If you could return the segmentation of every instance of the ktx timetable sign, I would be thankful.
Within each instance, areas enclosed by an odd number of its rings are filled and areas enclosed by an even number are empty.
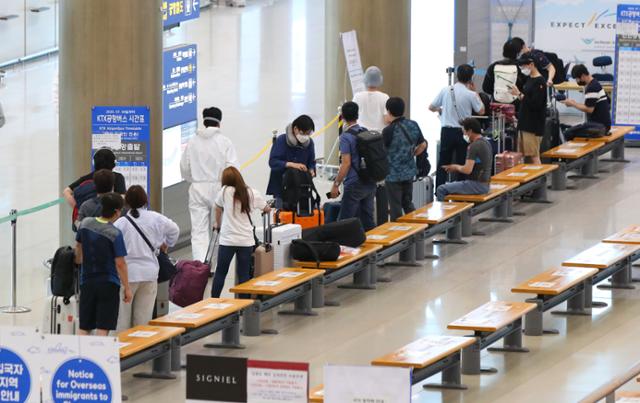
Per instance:
[[[198,18],[200,14],[200,0],[165,0],[162,2],[163,22],[163,27],[169,27],[174,26],[184,21]]]

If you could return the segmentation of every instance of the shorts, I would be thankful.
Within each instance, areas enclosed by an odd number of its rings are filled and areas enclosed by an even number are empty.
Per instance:
[[[120,300],[120,286],[110,282],[97,282],[81,284],[80,291],[79,314],[80,329],[90,331],[95,329],[108,330],[115,330],[117,325]]]
[[[530,132],[522,131],[519,133],[518,150],[526,157],[540,157],[540,148],[542,137]]]

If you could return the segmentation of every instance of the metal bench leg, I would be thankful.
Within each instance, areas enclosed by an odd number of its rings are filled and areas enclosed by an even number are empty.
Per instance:
[[[424,233],[419,233],[414,237],[415,241],[415,258],[417,261],[421,261],[425,259],[425,240]]]
[[[630,161],[625,159],[625,152],[624,137],[616,141],[616,146],[611,150],[611,159],[603,159],[600,161],[607,162],[616,162],[629,163]]]
[[[551,204],[552,202],[548,200],[547,183],[546,176],[545,179],[541,186],[532,191],[532,198],[527,198],[522,200],[522,202],[529,203],[536,203]]]
[[[171,340],[171,371],[176,372],[180,371],[184,368],[187,366],[183,366],[181,355],[181,342],[179,337],[176,337]]]
[[[476,337],[476,342],[470,346],[466,347],[462,350],[462,374],[467,375],[478,375],[483,372],[488,373],[496,373],[498,369],[492,368],[481,368],[480,349],[480,342]]]
[[[164,379],[162,380],[176,379],[176,375],[171,373],[172,367],[172,352],[170,348],[166,353],[159,357],[153,360],[152,365],[152,371],[148,373],[143,372],[134,374],[133,376],[138,378],[151,379]]]
[[[244,336],[253,337],[261,335],[260,324],[260,309],[259,302],[257,302],[250,306],[243,311],[243,327],[242,331]]]
[[[363,269],[353,274],[353,280],[352,284],[338,285],[338,288],[347,289],[354,289],[371,290],[375,289],[375,279],[373,279],[373,275],[375,275],[376,271],[375,259],[372,259],[367,262],[366,268]]]
[[[556,311],[550,312],[554,315],[580,316],[591,316],[590,312],[585,310],[585,292],[583,291],[568,299],[567,304],[567,309],[564,311]]]
[[[446,239],[436,240],[431,241],[434,244],[459,244],[463,245],[469,242],[462,240],[463,232],[463,224],[462,219],[456,223],[457,224],[452,227],[446,230]],[[438,257],[434,255],[437,259]]]
[[[386,264],[392,266],[396,265],[405,266],[420,266],[416,261],[416,249],[414,245],[410,245],[406,250],[399,252],[399,262],[390,262]],[[420,242],[416,242],[416,238],[414,235],[413,239],[413,243],[416,244],[422,243],[422,248],[424,251],[424,239]]]
[[[551,175],[552,175],[552,180],[551,189],[557,191],[567,190],[566,165],[562,163],[558,165],[558,169],[554,170]]]
[[[470,237],[473,235],[472,224],[472,217],[470,211],[466,210],[468,211],[464,211],[461,215],[462,237]]]
[[[632,268],[631,263],[628,258],[624,269],[619,271],[611,276],[611,283],[598,286],[599,289],[635,289],[635,287],[632,283]]]
[[[529,352],[529,349],[522,346],[522,319],[519,319],[514,322],[514,331],[507,335],[503,339],[503,347],[494,347],[488,348],[488,351],[503,352],[513,352],[524,353]]]
[[[574,179],[598,179],[597,172],[598,174],[598,157],[593,153],[589,158],[589,159],[580,169],[580,174],[574,175],[569,176],[569,178]]]
[[[324,284],[321,278],[319,278],[312,282],[312,308],[321,308],[325,306]]]
[[[209,348],[234,349],[245,349],[244,345],[240,343],[240,324],[239,319],[234,321],[233,325],[230,326],[222,330],[221,334],[221,343],[210,343],[204,344],[204,347]]]
[[[589,309],[594,307],[597,308],[603,308],[608,306],[608,304],[604,302],[598,301],[593,301],[593,295],[592,291],[593,285],[591,279],[587,279],[589,280],[585,280],[584,287],[584,292],[585,308]]]
[[[284,315],[294,315],[311,316],[315,316],[318,314],[312,310],[312,295],[311,291],[308,291],[299,297],[294,301],[294,309],[287,311],[281,311],[277,313]]]
[[[559,331],[556,329],[544,329],[543,315],[544,311],[543,310],[542,301],[535,299],[530,299],[526,302],[536,303],[538,305],[536,309],[527,313],[525,316],[525,325],[524,334],[527,336],[541,336],[544,334],[559,334]]]
[[[507,195],[500,204],[493,208],[493,217],[489,218],[482,218],[478,221],[487,222],[494,222],[511,223],[514,221],[508,217],[509,209],[509,201],[512,197],[509,195]]]
[[[390,282],[392,281],[390,277],[386,276],[380,276],[378,272],[378,269],[379,265],[377,257],[371,262],[371,267],[370,269],[372,282],[375,284],[379,282]],[[382,264],[383,267],[384,265],[384,260],[381,260]]]
[[[468,389],[467,386],[461,383],[461,367],[459,357],[460,353],[457,353],[458,359],[455,363],[448,367],[443,370],[442,373],[441,383],[432,383],[424,384],[422,388],[428,389],[430,388],[447,389],[464,390]]]

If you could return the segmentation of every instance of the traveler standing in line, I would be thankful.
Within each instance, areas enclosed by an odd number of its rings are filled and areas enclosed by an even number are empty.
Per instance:
[[[468,64],[459,65],[456,72],[457,83],[451,86],[444,87],[428,108],[432,111],[440,114],[441,123],[440,150],[438,158],[438,166],[436,174],[436,188],[447,181],[447,172],[441,167],[454,162],[462,166],[466,158],[467,143],[463,140],[463,134],[460,122],[464,119],[472,116],[475,112],[481,115],[485,114],[484,105],[475,89],[473,81],[474,69]]]
[[[128,254],[125,258],[128,269],[129,282],[132,295],[132,304],[120,304],[117,329],[121,331],[139,325],[147,324],[151,320],[157,293],[159,266],[156,251],[162,250],[166,252],[167,248],[174,246],[178,239],[180,231],[178,225],[170,219],[161,214],[146,208],[148,201],[147,194],[141,186],[135,185],[129,188],[125,196],[125,201],[130,210],[126,215],[118,219],[114,225],[122,232]],[[153,247],[153,252],[140,233],[141,231]]]
[[[213,229],[219,232],[219,244],[217,264],[213,280],[211,293],[212,297],[220,297],[222,292],[231,261],[235,255],[236,259],[237,277],[240,284],[249,280],[251,276],[250,272],[252,255],[256,242],[254,235],[255,230],[250,215],[253,210],[260,210],[264,213],[270,212],[270,207],[258,191],[248,187],[239,171],[233,167],[228,167],[222,173],[222,188],[215,202],[216,212],[216,221],[221,226]]]
[[[375,66],[369,66],[364,73],[364,82],[367,88],[366,91],[362,91],[355,94],[353,100],[359,106],[359,123],[370,130],[381,131],[386,125],[384,118],[385,112],[385,105],[389,97],[386,93],[380,91],[383,81],[383,76],[381,70]]]
[[[404,117],[405,103],[400,97],[392,97],[386,102],[387,120],[389,124],[382,132],[386,148],[387,147],[390,172],[385,181],[389,200],[391,221],[395,221],[399,217],[415,210],[413,203],[413,179],[417,176],[416,157],[427,150],[427,143],[417,123]]]
[[[316,164],[315,157],[315,148],[314,143],[311,137],[315,128],[313,120],[308,115],[301,115],[288,125],[284,134],[279,135],[275,140],[270,151],[269,164],[271,170],[268,184],[266,194],[271,195],[276,199],[276,208],[282,208],[282,199],[283,177],[286,169],[290,168],[308,172],[315,177]]]
[[[63,196],[71,208],[76,207],[76,201],[74,197],[74,190],[79,186],[85,182],[93,179],[94,172],[99,170],[106,169],[112,171],[116,166],[116,157],[113,151],[107,148],[104,148],[97,150],[93,157],[93,165],[94,171],[80,177],[66,188],[63,190]],[[126,193],[126,188],[125,179],[123,175],[117,172],[114,172],[114,192],[123,195]]]
[[[524,154],[526,162],[537,164],[541,164],[540,153],[540,146],[545,128],[547,101],[547,88],[546,81],[539,71],[531,54],[525,54],[518,60],[521,70],[528,78],[521,92],[517,87],[512,87],[512,94],[518,97],[521,103],[520,109],[518,115],[518,124],[517,128],[519,132],[518,150]]]
[[[221,186],[220,182],[221,172],[227,167],[237,165],[237,157],[235,148],[230,139],[223,135],[220,128],[222,117],[221,109],[214,107],[203,109],[203,119],[204,129],[198,130],[197,135],[190,139],[185,150],[182,155],[180,165],[182,177],[190,183],[189,194],[189,205],[191,224],[191,242],[193,259],[203,261],[211,240],[211,229],[214,225],[213,206]]]
[[[467,158],[464,165],[455,164],[442,166],[448,172],[458,172],[469,176],[467,180],[451,182],[439,186],[436,190],[436,196],[438,201],[444,201],[447,195],[452,194],[487,194],[490,190],[490,183],[492,168],[493,153],[491,145],[481,134],[481,125],[475,118],[468,118],[463,121],[463,126],[465,142],[469,143],[467,154]]]
[[[102,205],[100,200],[103,195],[108,193],[113,192],[115,177],[114,173],[107,169],[103,169],[96,171],[93,175],[94,184],[95,186],[96,196],[82,203],[78,211],[78,216],[75,224],[77,228],[85,217],[98,217],[101,215]]]
[[[493,102],[499,102],[504,103],[504,101],[495,100],[496,90],[496,83],[499,79],[502,84],[510,85],[503,78],[502,80],[498,77],[503,77],[500,73],[496,74],[495,70],[498,65],[500,70],[514,69],[517,75],[515,85],[522,90],[526,77],[521,73],[517,64],[517,60],[520,47],[516,43],[509,39],[503,46],[503,55],[504,59],[492,63],[488,68],[483,81],[482,88],[483,91],[491,96]],[[505,89],[503,94],[507,97],[511,96],[506,86],[499,83],[498,86],[498,93],[503,93],[503,88]]]
[[[339,139],[339,146],[341,159],[338,173],[331,190],[330,198],[337,198],[339,194],[339,185],[344,184],[339,220],[355,217],[359,217],[366,232],[375,227],[374,214],[374,198],[376,191],[376,183],[361,180],[358,173],[360,166],[360,158],[357,148],[357,134],[368,130],[358,124],[358,105],[353,102],[345,102],[341,108],[341,114],[344,121],[344,129]]]
[[[101,216],[96,218],[92,217],[85,218],[81,223],[76,235],[75,255],[77,264],[81,264],[80,282],[79,323],[79,335],[88,335],[95,330],[97,336],[107,336],[109,331],[116,329],[121,295],[120,288],[123,288],[123,302],[127,304],[132,301],[132,294],[128,279],[128,270],[125,258],[127,252],[122,232],[112,224],[120,217],[123,206],[122,196],[116,193],[109,193],[101,197],[102,209]]]

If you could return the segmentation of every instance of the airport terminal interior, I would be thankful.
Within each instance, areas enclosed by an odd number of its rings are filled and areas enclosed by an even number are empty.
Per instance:
[[[314,142],[319,166],[314,182],[325,204],[338,170],[338,118],[341,104],[353,98],[353,88],[369,66],[379,66],[384,78],[379,90],[405,100],[408,118],[420,124],[432,168],[426,199],[431,204],[441,145],[441,120],[429,108],[440,91],[454,82],[460,65],[471,65],[476,73],[469,87],[481,92],[489,64],[502,59],[503,44],[515,37],[559,58],[570,90],[548,88],[543,91],[588,103],[571,74],[572,66],[583,64],[593,73],[610,73],[608,96],[614,109],[611,135],[562,144],[554,157],[542,158],[545,173],[529,182],[491,180],[498,185],[496,199],[459,198],[474,205],[451,221],[456,226],[399,242],[410,249],[383,255],[396,246],[385,245],[358,265],[370,281],[375,271],[379,281],[366,290],[342,288],[353,283],[350,274],[328,284],[307,281],[303,293],[324,293],[324,299],[340,305],[313,306],[314,315],[279,315],[293,305],[284,302],[259,314],[262,329],[276,329],[278,333],[249,336],[245,326],[239,336],[244,349],[209,348],[204,344],[220,342],[220,330],[182,347],[181,355],[240,357],[256,360],[308,363],[308,389],[323,385],[327,392],[327,366],[349,366],[349,378],[326,399],[329,403],[372,402],[480,402],[505,403],[602,401],[640,401],[640,323],[640,287],[630,279],[640,271],[631,264],[640,254],[640,163],[640,97],[636,96],[640,58],[640,2],[601,0],[258,0],[166,1],[160,44],[146,37],[144,19],[163,15],[141,16],[143,5],[123,0],[54,0],[1,0],[0,9],[0,172],[0,305],[11,305],[14,291],[18,305],[30,308],[28,313],[0,313],[0,336],[17,326],[51,331],[51,259],[59,246],[74,245],[69,204],[59,200],[68,184],[89,171],[92,152],[92,109],[81,106],[145,105],[149,77],[162,76],[162,68],[147,65],[164,59],[159,55],[150,59],[122,35],[91,32],[96,48],[78,37],[92,25],[78,23],[77,31],[61,26],[97,12],[122,20],[112,26],[142,25],[126,34],[155,48],[174,49],[184,44],[198,49],[191,104],[198,115],[171,128],[155,117],[163,113],[161,85],[151,104],[150,156],[146,156],[151,206],[180,225],[178,245],[169,251],[174,260],[191,260],[188,183],[180,175],[180,155],[188,138],[203,127],[202,109],[214,106],[222,109],[221,130],[237,150],[237,165],[247,185],[265,195],[270,176],[269,157],[273,133],[281,134],[298,115],[309,115],[315,124]],[[477,344],[457,348],[431,362],[446,362],[428,378],[417,379],[421,369],[418,365],[404,387],[376,394],[374,387],[387,381],[356,374],[375,360],[417,340],[434,336],[467,336]],[[188,370],[172,367],[174,379],[141,379],[133,374],[152,369],[160,359],[156,356],[120,372],[121,394],[131,402],[227,401],[189,397]],[[498,301],[529,303],[529,310],[489,331],[451,328],[474,320],[466,315],[491,301],[479,324],[505,313]],[[549,105],[557,108],[562,129],[584,122],[584,112],[548,98]],[[116,59],[136,74],[99,77],[100,67],[89,58]],[[562,289],[540,273],[566,270],[576,277],[575,267],[593,271]],[[422,387],[456,371],[465,390]],[[531,334],[533,312],[544,309],[544,328],[558,329],[557,334]],[[171,25],[173,3],[200,10]],[[499,108],[493,118],[480,119],[489,138],[500,131]],[[221,298],[239,298],[229,290],[239,281],[231,268]],[[595,245],[602,246],[583,264],[567,265]],[[482,367],[495,367],[496,373],[473,371],[474,354],[479,354]],[[518,352],[489,351],[483,343],[495,336],[493,347],[509,346]],[[235,402],[297,402],[306,400],[268,398],[264,397]],[[31,29],[49,14],[51,24],[31,36]],[[431,244],[431,240],[461,237],[465,243]],[[538,292],[523,293],[512,290],[521,284],[537,286]],[[617,233],[628,242],[598,244]],[[610,56],[609,66],[594,66],[593,58]],[[579,310],[577,315],[552,315],[551,310]],[[167,314],[178,312],[182,307],[170,302]],[[253,224],[263,226],[259,212],[253,212]],[[36,34],[51,40],[38,48]],[[556,297],[543,293],[545,287],[558,289]],[[91,401],[95,400],[4,400],[0,401]],[[110,8],[131,8],[132,12],[114,12]],[[605,289],[609,279],[621,288]],[[209,280],[203,298],[212,295]],[[355,30],[355,45],[346,38]],[[0,350],[12,347],[0,339]],[[3,220],[14,209],[21,213]],[[462,228],[472,219],[473,230]],[[121,96],[130,87],[131,99]],[[236,321],[248,320],[246,311]],[[49,204],[31,213],[28,209]],[[590,260],[608,261],[600,266]]]

